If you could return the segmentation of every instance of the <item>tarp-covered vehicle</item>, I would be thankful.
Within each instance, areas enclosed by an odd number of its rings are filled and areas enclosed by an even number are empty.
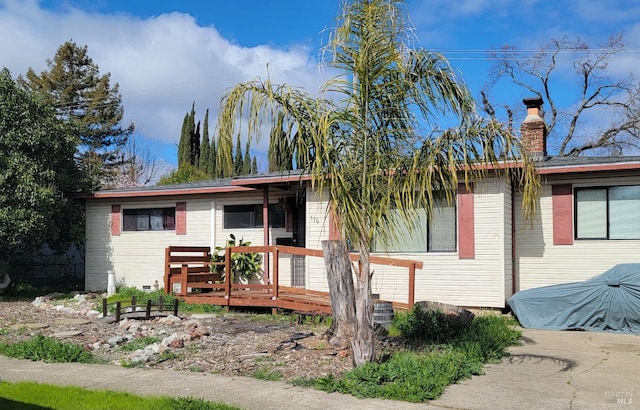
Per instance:
[[[604,273],[585,281],[541,287],[518,292],[506,301],[523,327],[528,328],[559,330],[576,329],[594,331],[640,333],[640,263],[617,265]]]

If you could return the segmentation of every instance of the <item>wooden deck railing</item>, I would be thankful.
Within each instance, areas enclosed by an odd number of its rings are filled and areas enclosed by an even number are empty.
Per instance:
[[[276,245],[274,246],[241,246],[229,247],[225,249],[224,280],[211,280],[204,282],[200,279],[205,277],[207,273],[200,270],[199,275],[197,270],[214,263],[204,261],[202,257],[190,259],[186,258],[182,261],[177,258],[172,259],[169,248],[178,249],[183,251],[189,249],[197,249],[201,251],[202,247],[171,247],[167,248],[165,264],[165,293],[173,292],[172,283],[180,283],[181,287],[179,295],[184,296],[189,294],[188,289],[194,289],[216,291],[224,291],[224,299],[230,299],[235,292],[248,291],[262,291],[271,295],[272,300],[278,299],[281,286],[279,278],[280,268],[279,263],[281,254],[297,255],[323,258],[323,251],[290,246]],[[230,283],[232,275],[226,274],[230,269],[231,255],[234,253],[262,253],[272,256],[271,272],[267,272],[268,278],[267,283]],[[415,299],[415,281],[416,269],[423,268],[423,263],[419,261],[376,256],[370,256],[370,264],[408,268],[408,306],[413,306]],[[355,262],[359,260],[359,255],[352,253],[349,258]],[[175,268],[176,263],[180,265],[179,271]]]

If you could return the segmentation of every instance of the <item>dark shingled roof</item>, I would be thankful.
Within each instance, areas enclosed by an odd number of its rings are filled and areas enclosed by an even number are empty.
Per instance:
[[[556,167],[563,167],[586,166],[632,163],[638,163],[640,166],[640,156],[621,156],[595,157],[587,156],[577,157],[571,156],[569,157],[549,157],[545,160],[536,162],[535,166],[539,168]]]

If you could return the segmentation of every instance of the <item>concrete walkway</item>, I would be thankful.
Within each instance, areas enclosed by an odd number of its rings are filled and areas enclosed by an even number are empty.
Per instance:
[[[246,409],[280,409],[285,408],[328,409],[573,409],[640,408],[640,336],[604,333],[543,331],[524,329],[523,345],[511,349],[511,355],[501,363],[488,366],[485,374],[449,387],[441,398],[424,405],[384,400],[358,399],[347,395],[329,394],[311,389],[298,388],[281,382],[269,382],[248,378],[232,378],[209,374],[118,367],[106,365],[52,364],[11,359],[0,356],[0,379],[12,382],[29,380],[44,383],[81,386],[93,389],[120,390],[145,395],[191,396],[213,401],[220,401]]]

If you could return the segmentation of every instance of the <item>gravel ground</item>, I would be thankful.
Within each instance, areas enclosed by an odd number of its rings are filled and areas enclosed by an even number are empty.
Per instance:
[[[251,376],[284,380],[321,377],[329,374],[338,375],[352,368],[351,351],[335,349],[321,337],[327,325],[291,322],[291,316],[240,313],[232,312],[207,315],[193,315],[179,313],[179,317],[156,318],[149,320],[126,320],[116,323],[99,317],[93,309],[97,301],[96,295],[81,295],[72,300],[55,300],[45,297],[29,302],[0,300],[0,343],[10,343],[28,339],[38,334],[53,337],[82,346],[99,358],[113,365],[141,366],[159,369],[186,370],[197,372],[209,372],[230,376]],[[378,350],[393,345],[392,339],[385,339]]]

